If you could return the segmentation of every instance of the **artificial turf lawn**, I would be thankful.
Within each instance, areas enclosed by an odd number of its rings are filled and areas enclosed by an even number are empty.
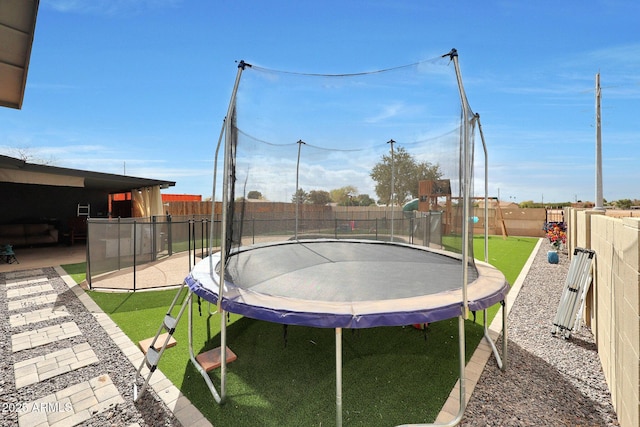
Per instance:
[[[86,279],[86,261],[81,263],[63,265],[62,267],[66,272],[76,283],[80,283]]]
[[[502,272],[510,286],[513,285],[536,245],[539,240],[538,238],[522,237],[507,237],[506,239],[501,236],[488,236],[488,262]],[[474,258],[484,261],[485,257],[484,250],[484,238],[481,236],[476,236],[473,243],[474,249]],[[496,304],[487,310],[487,314],[489,322],[495,317],[500,305]],[[477,316],[476,322],[483,323],[483,313],[479,312]]]
[[[285,347],[283,326],[231,315],[228,327],[228,343],[239,359],[228,366],[226,405],[219,406],[215,403],[205,383],[190,363],[188,353],[187,322],[186,313],[174,335],[179,345],[165,351],[158,367],[199,409],[215,426],[264,426],[332,424],[335,417],[335,336],[333,330],[289,326]],[[424,339],[424,333],[412,327],[387,327],[343,332],[343,420],[347,425],[370,426],[433,422],[458,377],[457,318],[431,324]],[[134,342],[154,336],[175,294],[174,290],[122,294],[89,291],[90,295]],[[512,284],[539,239],[491,236],[489,242],[489,262],[502,271]],[[219,316],[208,316],[209,304],[203,301],[201,308],[203,316],[198,316],[198,306],[194,304],[194,351],[198,353],[219,346]],[[482,336],[483,328],[467,320],[465,327],[467,338],[467,360],[471,355]],[[477,237],[474,241],[475,258],[484,259],[484,240]],[[209,373],[215,385],[219,387],[220,379],[216,370]],[[493,317],[498,308],[497,304],[489,310],[489,317]]]
[[[286,347],[282,325],[253,320],[232,315],[227,329],[229,347],[239,356],[236,361],[228,365],[227,386],[228,401],[222,407],[216,404],[201,377],[190,363],[188,354],[187,319],[183,318],[174,335],[179,345],[165,351],[158,367],[200,410],[215,426],[266,426],[331,424],[335,417],[335,330],[289,326]],[[343,415],[345,424],[362,426],[393,425],[405,422],[422,423],[435,420],[457,378],[458,367],[457,354],[457,318],[431,324],[426,334],[412,327],[392,327],[343,331]],[[122,294],[88,292],[134,342],[154,336],[176,290]],[[219,346],[219,315],[208,317],[208,303],[202,303],[203,317],[198,316],[198,306],[194,303],[194,351],[198,353]],[[466,321],[468,360],[482,336],[482,327]],[[217,371],[211,371],[212,382],[219,387],[220,379]]]

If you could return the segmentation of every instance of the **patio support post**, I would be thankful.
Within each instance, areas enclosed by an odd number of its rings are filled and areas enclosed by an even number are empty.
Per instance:
[[[167,230],[167,238],[168,254],[170,257],[173,253],[172,248],[172,231],[173,227],[171,223],[172,219],[171,215],[167,215],[167,221],[168,225]]]
[[[137,223],[134,219],[133,224],[133,277],[133,290],[135,293],[136,289],[136,255],[137,249],[136,251],[137,245]]]
[[[156,215],[151,216],[151,249],[151,257],[152,261],[156,261],[157,259],[157,230],[158,224]]]
[[[121,218],[122,217],[118,216],[117,229],[118,233],[117,240],[117,250],[118,258],[117,256],[118,262],[118,270],[122,269],[121,268]]]

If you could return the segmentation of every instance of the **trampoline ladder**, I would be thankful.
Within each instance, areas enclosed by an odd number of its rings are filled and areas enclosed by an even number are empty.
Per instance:
[[[553,323],[552,335],[560,334],[563,338],[568,339],[573,331],[578,330],[584,307],[587,293],[592,280],[591,269],[592,261],[595,255],[595,251],[581,248],[576,248],[570,265],[565,284],[565,287],[561,296],[556,316]]]
[[[187,294],[183,301],[177,314],[173,317],[172,313],[180,298],[187,283],[183,283],[176,294],[159,328],[148,349],[143,361],[137,371],[136,379],[134,380],[133,393],[133,399],[135,403],[146,389],[152,376],[156,369],[165,349],[166,349],[180,319],[191,300],[189,296],[189,289],[187,286]],[[138,376],[143,376],[142,372],[145,365],[149,371],[142,387],[138,391],[137,382]],[[167,332],[165,340],[161,344],[161,346],[155,345],[163,331]]]

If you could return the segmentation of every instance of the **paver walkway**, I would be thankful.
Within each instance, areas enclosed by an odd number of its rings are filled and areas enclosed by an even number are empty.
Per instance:
[[[205,426],[211,425],[170,382],[159,370],[155,372],[151,385],[153,389],[134,404],[132,397],[132,387],[136,371],[143,359],[141,351],[61,269],[46,268],[0,273],[0,426],[34,427],[90,425],[95,426],[153,426],[157,425],[174,426],[186,425]]]
[[[24,405],[24,410],[19,413],[19,425],[32,426],[72,426],[90,420],[93,415],[103,412],[113,406],[123,402],[123,399],[108,375],[103,375],[61,390]]]

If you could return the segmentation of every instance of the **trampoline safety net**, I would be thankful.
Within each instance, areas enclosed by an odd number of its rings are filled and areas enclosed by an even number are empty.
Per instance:
[[[473,116],[457,83],[455,67],[449,55],[402,66],[369,72],[315,74],[273,70],[241,62],[235,89],[225,122],[225,150],[219,149],[214,182],[214,198],[228,201],[227,252],[247,244],[313,238],[360,238],[413,243],[412,236],[436,235],[441,248],[458,253],[463,251],[463,223],[470,215],[463,212],[465,185],[473,189]],[[264,221],[260,206],[269,207],[268,202],[288,202],[292,210],[276,220]],[[369,203],[385,213],[372,220],[356,215]],[[311,207],[332,203],[340,213],[328,218]],[[401,209],[417,199],[419,211]],[[472,244],[468,244],[469,262],[473,263]],[[430,245],[423,238],[419,244]]]

